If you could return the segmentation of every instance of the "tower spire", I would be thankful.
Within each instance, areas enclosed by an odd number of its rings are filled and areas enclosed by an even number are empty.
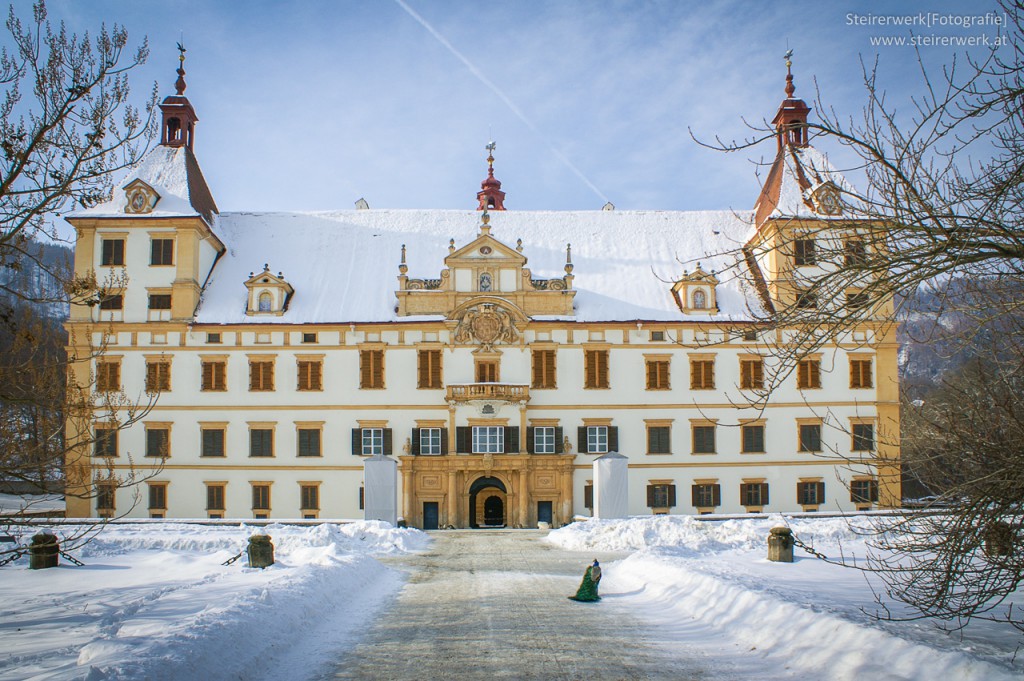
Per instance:
[[[810,109],[802,99],[795,98],[795,88],[792,70],[792,60],[793,50],[789,49],[784,56],[787,72],[785,89],[786,97],[782,102],[772,122],[776,129],[779,151],[785,146],[798,147],[804,147],[808,146],[807,119]]]
[[[505,194],[501,189],[501,182],[494,177],[494,171],[493,167],[494,159],[493,155],[496,145],[494,141],[490,141],[486,146],[488,153],[487,161],[488,163],[488,176],[481,184],[481,191],[477,193],[478,202],[478,206],[477,210],[481,210],[485,211],[489,209],[498,210],[505,210],[503,203]]]
[[[176,94],[167,96],[160,105],[162,116],[162,128],[161,145],[171,147],[184,147],[193,151],[195,125],[199,120],[188,98],[184,94],[186,88],[184,64],[186,49],[181,42],[177,42],[179,66],[176,70],[177,78],[175,84]]]

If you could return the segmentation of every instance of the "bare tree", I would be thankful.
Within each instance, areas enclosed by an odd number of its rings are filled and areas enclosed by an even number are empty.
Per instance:
[[[924,88],[910,115],[898,114],[878,81],[876,64],[864,66],[867,102],[861,118],[846,118],[817,102],[819,118],[791,126],[766,126],[749,140],[708,144],[723,151],[746,149],[768,138],[790,139],[778,146],[781,163],[793,157],[814,167],[796,197],[808,213],[774,221],[776,239],[737,247],[735,271],[718,275],[744,277],[761,294],[763,308],[756,311],[764,326],[780,332],[764,335],[774,361],[765,365],[765,387],[752,401],[762,405],[806,357],[835,342],[857,343],[867,328],[874,338],[890,337],[902,321],[904,347],[929,346],[952,361],[952,371],[939,386],[904,400],[903,462],[906,472],[934,493],[935,503],[924,512],[880,522],[868,543],[873,545],[872,568],[885,577],[889,596],[910,605],[920,617],[937,617],[958,627],[976,617],[1001,621],[1024,631],[1024,616],[1005,602],[1024,579],[1021,534],[1024,467],[1024,205],[1024,2],[1005,0],[1007,44],[978,58],[959,55],[938,75],[921,66]],[[806,141],[828,143],[855,160],[843,170],[861,175],[862,188],[839,180]],[[753,261],[777,263],[774,281],[759,280]],[[882,433],[878,437],[898,445],[900,433]]]
[[[155,395],[128,396],[119,389],[100,389],[94,371],[73,371],[75,363],[90,366],[105,350],[95,346],[88,356],[65,357],[64,348],[70,345],[57,317],[65,317],[69,305],[96,306],[111,288],[123,287],[125,280],[98,282],[94,272],[73,272],[67,259],[47,258],[44,242],[60,240],[52,224],[55,217],[68,210],[95,205],[109,196],[114,175],[138,163],[155,131],[156,86],[140,106],[131,104],[128,74],[148,58],[147,41],[130,51],[127,29],[115,24],[110,30],[103,25],[95,36],[70,34],[62,23],[55,27],[48,21],[45,2],[38,0],[25,20],[11,6],[6,23],[7,34],[0,47],[0,327],[0,480],[47,485],[63,481],[67,425],[99,410],[119,429],[139,421],[152,405]],[[96,494],[91,479],[70,487],[82,494]],[[118,485],[134,483],[134,475],[108,477]],[[93,438],[91,427],[75,429],[80,437]],[[17,512],[4,519],[14,523],[26,514]],[[93,441],[79,440],[78,444],[92,449]]]

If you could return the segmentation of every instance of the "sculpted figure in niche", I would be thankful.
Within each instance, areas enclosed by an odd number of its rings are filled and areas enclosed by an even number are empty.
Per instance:
[[[703,290],[697,289],[693,294],[693,307],[696,309],[705,309],[707,306],[707,301],[706,294]]]
[[[258,302],[258,312],[268,312],[272,311],[272,295],[268,292],[264,291],[259,295]]]
[[[488,292],[492,291],[492,279],[490,273],[484,273],[480,275],[479,287],[480,292]]]

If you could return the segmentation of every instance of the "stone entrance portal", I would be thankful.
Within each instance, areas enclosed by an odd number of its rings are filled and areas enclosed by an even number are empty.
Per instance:
[[[558,527],[570,521],[573,509],[573,463],[575,458],[572,454],[538,455],[525,454],[485,455],[448,454],[440,456],[408,455],[400,457],[401,488],[401,507],[404,517],[411,526],[423,528],[429,526],[464,528],[487,527],[532,528],[542,519]],[[433,513],[435,507],[438,514],[436,522]]]

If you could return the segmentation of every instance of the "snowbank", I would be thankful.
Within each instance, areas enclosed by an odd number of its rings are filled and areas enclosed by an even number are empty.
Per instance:
[[[402,585],[401,575],[376,560],[374,556],[423,549],[429,541],[421,531],[395,528],[381,522],[360,522],[342,526],[215,527],[169,523],[112,525],[77,554],[87,565],[29,572],[24,558],[0,571],[0,602],[5,603],[0,637],[0,679],[88,679],[309,678],[315,675],[359,634]],[[274,539],[276,564],[263,571],[246,567],[244,558],[226,568],[222,563],[240,551],[253,532],[266,532]]]
[[[703,645],[712,650],[730,644],[738,654],[764,660],[764,678],[787,678],[794,670],[833,681],[873,678],[912,681],[940,678],[962,681],[992,681],[1021,678],[1022,662],[1013,660],[1017,637],[1005,627],[983,622],[972,623],[961,638],[945,634],[930,622],[883,622],[873,616],[879,607],[874,598],[884,586],[872,575],[798,554],[794,564],[770,563],[766,558],[766,537],[771,526],[788,524],[799,538],[832,557],[866,554],[863,534],[857,530],[871,523],[871,518],[769,518],[704,521],[682,516],[660,516],[576,523],[548,534],[547,540],[569,550],[636,551],[626,559],[606,567],[602,591],[607,598],[620,598],[650,620],[652,626],[670,640],[675,636],[680,644]]]

